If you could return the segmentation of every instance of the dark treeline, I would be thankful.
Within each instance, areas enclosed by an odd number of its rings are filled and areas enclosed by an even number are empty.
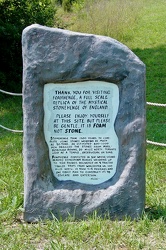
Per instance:
[[[0,0],[0,61],[1,59],[0,68],[0,88],[4,90],[12,91],[17,92],[21,92],[22,88],[22,57],[21,38],[22,30],[27,26],[31,24],[36,23],[43,25],[53,26],[54,22],[55,9],[55,5],[52,4],[51,0]]]

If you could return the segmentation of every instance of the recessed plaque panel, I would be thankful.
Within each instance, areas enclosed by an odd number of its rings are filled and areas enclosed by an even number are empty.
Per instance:
[[[51,167],[54,175],[58,180],[63,181],[69,180],[86,184],[101,184],[115,175],[119,151],[118,138],[114,129],[114,125],[118,110],[119,102],[119,91],[118,86],[112,83],[97,81],[85,81],[87,82],[67,83],[49,83],[44,85],[44,132],[46,141],[48,145]]]

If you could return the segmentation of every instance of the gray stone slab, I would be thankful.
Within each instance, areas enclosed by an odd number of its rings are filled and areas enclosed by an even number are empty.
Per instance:
[[[145,92],[145,66],[134,53],[130,51],[127,47],[115,40],[108,37],[79,33],[58,29],[45,27],[35,24],[24,29],[22,37],[23,55],[23,104],[24,122],[23,126],[24,132],[23,152],[24,164],[24,219],[29,222],[37,221],[41,219],[52,218],[52,214],[58,218],[66,218],[69,214],[73,215],[77,218],[83,218],[97,210],[98,214],[104,216],[108,215],[113,219],[123,219],[126,215],[134,219],[139,217],[144,209],[145,199],[145,149],[146,145],[145,136],[145,113],[146,109]],[[119,89],[119,107],[114,126],[119,142],[119,153],[116,172],[114,176],[107,181],[94,185],[70,181],[60,181],[53,175],[49,155],[48,146],[45,140],[43,124],[44,124],[43,91],[45,83],[69,83],[82,82],[84,81],[102,81],[116,84]]]

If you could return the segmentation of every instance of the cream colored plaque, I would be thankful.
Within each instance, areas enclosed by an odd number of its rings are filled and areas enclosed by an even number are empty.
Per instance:
[[[63,181],[71,180],[72,181],[88,184],[101,184],[115,175],[119,151],[118,139],[114,127],[115,120],[117,115],[119,103],[119,91],[118,86],[112,83],[97,81],[85,81],[87,82],[67,83],[49,83],[44,85],[44,134],[49,150],[49,154],[51,166],[54,175],[58,180]]]

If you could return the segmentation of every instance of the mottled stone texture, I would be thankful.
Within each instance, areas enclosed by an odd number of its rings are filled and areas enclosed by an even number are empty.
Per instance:
[[[64,218],[71,214],[78,218],[82,218],[96,210],[99,215],[108,215],[113,219],[122,219],[126,216],[133,218],[139,217],[144,209],[145,195],[145,66],[136,55],[131,52],[127,47],[115,40],[107,37],[72,32],[65,30],[50,28],[37,25],[31,25],[24,30],[22,38],[23,52],[23,101],[24,123],[24,141],[23,146],[25,186],[24,195],[25,220],[31,222],[46,218],[52,218],[52,214],[59,218],[60,217]],[[115,124],[115,128],[119,141],[119,155],[116,175],[106,182],[98,185],[79,184],[72,181],[58,181],[53,175],[51,170],[47,146],[44,138],[43,125],[43,87],[45,83],[59,83],[85,81],[87,80],[99,80],[114,83],[118,85],[120,93],[120,102],[118,114]]]

